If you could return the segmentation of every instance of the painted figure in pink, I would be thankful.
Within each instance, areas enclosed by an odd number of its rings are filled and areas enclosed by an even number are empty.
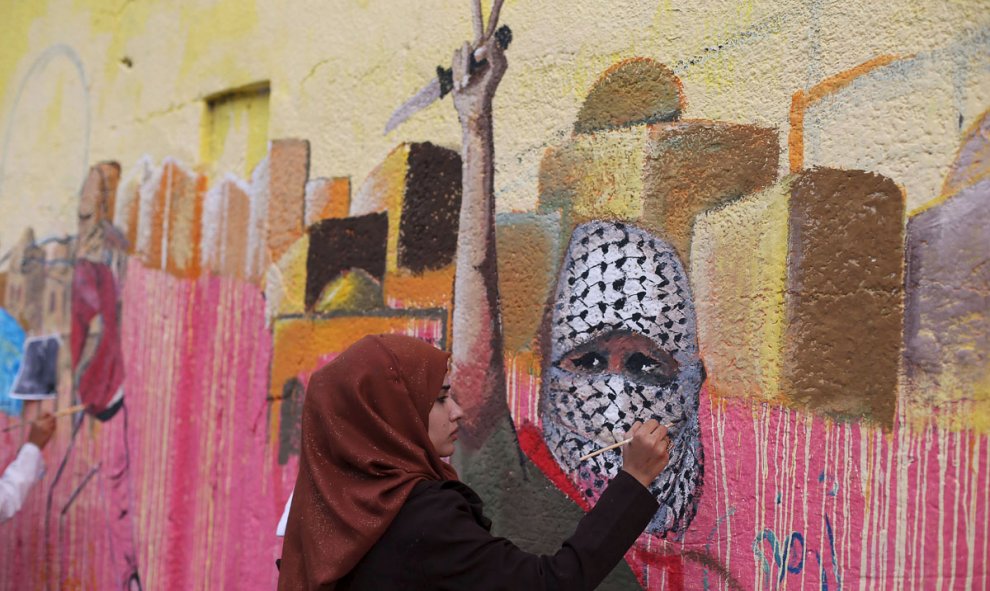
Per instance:
[[[126,250],[126,240],[112,224],[111,204],[120,174],[119,165],[111,162],[93,165],[82,188],[78,212],[78,229],[71,297],[71,321],[70,344],[72,359],[72,385],[74,397],[86,406],[86,412],[77,417],[73,425],[72,440],[54,478],[49,496],[48,519],[52,512],[52,497],[72,452],[76,436],[86,416],[104,423],[103,435],[113,438],[110,455],[100,463],[97,475],[104,480],[108,494],[108,533],[121,589],[141,589],[134,532],[132,480],[129,461],[127,430],[127,410],[124,400],[125,369],[120,337],[121,329],[120,271]],[[68,498],[73,499],[92,479],[86,479]]]

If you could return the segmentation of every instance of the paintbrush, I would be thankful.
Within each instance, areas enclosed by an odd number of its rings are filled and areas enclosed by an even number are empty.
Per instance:
[[[634,437],[630,437],[623,440],[585,455],[579,458],[579,462],[582,462],[596,456],[616,448],[624,446],[630,443]],[[664,425],[668,432],[669,433],[673,427],[669,425]]]
[[[52,413],[52,417],[58,417],[75,413],[84,410],[87,406],[84,404],[69,407]],[[7,427],[2,430],[2,432],[7,432],[19,427],[36,423],[40,418],[28,421],[23,421]]]

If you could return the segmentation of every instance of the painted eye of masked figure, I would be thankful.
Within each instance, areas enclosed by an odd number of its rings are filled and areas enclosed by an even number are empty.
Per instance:
[[[299,473],[289,511],[280,570],[279,589],[415,590],[594,589],[612,571],[652,518],[659,505],[646,487],[665,467],[671,443],[664,428],[655,421],[629,425],[633,441],[623,452],[627,463],[607,487],[595,508],[581,518],[573,535],[552,556],[527,553],[506,539],[493,536],[479,495],[459,480],[456,471],[442,459],[454,453],[459,421],[464,415],[449,387],[448,354],[417,338],[395,335],[381,335],[362,338],[311,377],[304,403]]]
[[[652,419],[669,426],[673,445],[668,466],[649,487],[661,506],[647,530],[653,533],[681,535],[694,517],[703,478],[703,455],[698,417],[699,393],[706,374],[698,353],[695,315],[687,277],[673,247],[645,231],[619,223],[592,222],[578,227],[573,233],[558,281],[544,354],[546,360],[540,406],[545,441],[560,466],[589,502],[598,498],[607,482],[623,467],[619,450],[604,453],[581,463],[579,457],[619,441],[634,422]]]

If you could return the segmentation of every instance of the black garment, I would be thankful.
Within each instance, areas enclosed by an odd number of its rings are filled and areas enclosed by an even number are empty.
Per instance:
[[[485,501],[484,512],[493,522],[492,534],[506,538],[528,553],[554,555],[562,543],[574,533],[576,524],[585,516],[585,510],[563,492],[521,448],[516,430],[506,406],[501,417],[493,419],[494,430],[477,450],[465,445],[451,458],[460,481],[466,483]],[[597,591],[639,591],[643,590],[627,561],[621,560],[597,587]],[[544,449],[544,461],[555,462],[548,449]],[[541,450],[531,450],[538,456]]]
[[[481,499],[466,485],[457,481],[420,481],[384,535],[350,573],[338,583],[340,591],[372,591],[405,590],[416,591],[575,590],[594,589],[622,558],[658,509],[657,502],[647,489],[624,471],[619,471],[594,508],[581,519],[575,532],[553,556],[540,556],[522,551],[508,540],[490,535],[490,521],[483,516]]]

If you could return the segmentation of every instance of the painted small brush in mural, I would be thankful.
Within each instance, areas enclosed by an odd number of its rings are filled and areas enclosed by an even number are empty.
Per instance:
[[[661,505],[648,530],[654,533],[683,533],[695,514],[703,476],[703,455],[698,418],[699,395],[705,372],[699,357],[694,309],[686,274],[673,248],[668,243],[638,228],[619,223],[591,222],[578,227],[573,233],[560,275],[548,334],[549,348],[540,402],[545,441],[558,463],[585,497],[595,501],[622,466],[621,450],[610,451],[580,463],[579,457],[622,439],[635,421],[654,419],[670,427],[673,443],[669,465],[650,488]]]
[[[57,379],[57,361],[60,348],[60,340],[57,334],[39,337],[30,337],[25,342],[20,368],[10,393],[10,397],[25,400],[32,400],[48,399],[56,397]]]

